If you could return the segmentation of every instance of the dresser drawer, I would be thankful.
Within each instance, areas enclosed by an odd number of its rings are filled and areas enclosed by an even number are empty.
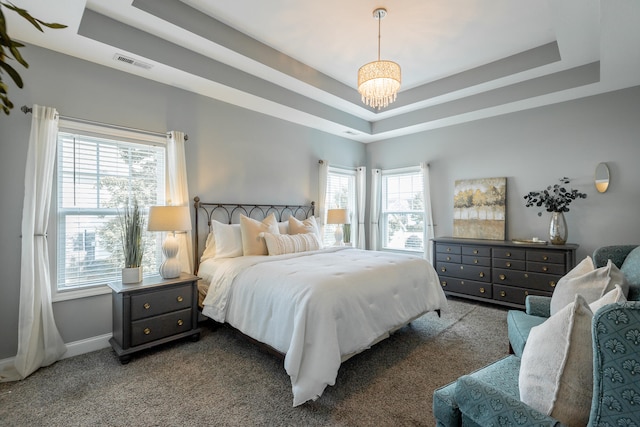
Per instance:
[[[565,254],[561,252],[553,252],[541,250],[527,250],[527,261],[532,262],[552,263],[557,264],[565,264]]]
[[[528,295],[536,295],[551,296],[551,293],[542,291],[511,286],[493,285],[493,299],[497,300],[521,305],[525,305],[525,300]]]
[[[494,258],[493,262],[493,266],[499,268],[509,269],[514,270],[526,270],[526,261],[522,260],[500,259]]]
[[[135,346],[190,330],[192,327],[191,319],[192,315],[191,307],[186,309],[136,321],[131,323],[131,345]]]
[[[452,245],[441,243],[437,244],[436,245],[436,253],[440,253],[461,254],[461,246],[459,245]]]
[[[558,281],[561,276],[546,274],[532,273],[521,271],[494,268],[493,271],[494,283],[502,285],[506,285],[539,290],[552,293]]]
[[[498,247],[494,247],[492,251],[493,251],[493,257],[496,258],[518,260],[526,260],[526,250],[522,249],[506,248]]]
[[[480,297],[491,298],[491,285],[489,284],[472,280],[466,280],[448,277],[441,277],[440,281],[443,291],[448,292],[462,293],[463,294],[476,296]]]
[[[490,282],[491,280],[490,267],[486,267],[469,265],[445,263],[438,263],[438,268],[437,273],[440,275],[464,279],[475,280],[486,282]]]
[[[468,255],[484,257],[490,257],[491,255],[491,249],[490,247],[478,246],[462,246],[462,254],[464,255]]]
[[[556,264],[536,262],[527,262],[527,270],[531,272],[535,272],[552,274],[561,276],[565,274],[565,266],[562,264]]]
[[[131,296],[131,320],[136,320],[191,307],[192,303],[192,284],[187,285],[138,294]]]
[[[476,256],[464,255],[462,257],[462,263],[464,264],[490,267],[491,265],[491,259],[492,258]]]
[[[436,260],[438,261],[456,263],[461,263],[462,257],[461,255],[448,253],[442,252],[444,253],[436,253]]]

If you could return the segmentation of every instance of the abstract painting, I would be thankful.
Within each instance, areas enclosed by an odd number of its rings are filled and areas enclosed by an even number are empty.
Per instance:
[[[497,240],[505,240],[506,218],[506,177],[500,178],[491,178],[456,180],[454,196],[454,216],[453,233],[454,237]]]

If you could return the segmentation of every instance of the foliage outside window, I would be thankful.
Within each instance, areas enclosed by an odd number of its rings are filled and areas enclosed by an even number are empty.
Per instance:
[[[326,209],[347,209],[349,214],[353,224],[355,209],[355,171],[351,170],[329,167],[327,180]],[[341,225],[331,224],[326,224],[324,228],[323,241],[324,245],[329,246],[335,244],[335,229]]]
[[[383,171],[382,180],[382,206],[381,210],[382,238],[382,247],[386,249],[416,251],[424,252],[424,228],[425,222],[423,192],[423,179],[419,167],[394,171]]]
[[[136,200],[144,216],[148,215],[148,206],[164,204],[165,186],[165,147],[147,143],[133,142],[109,136],[62,131],[58,135],[57,197],[57,291],[71,290],[106,284],[111,281],[120,280],[124,261],[120,219],[126,207],[132,207]],[[160,233],[150,233],[145,230],[143,235],[145,251],[142,263],[145,276],[156,274],[161,258]]]

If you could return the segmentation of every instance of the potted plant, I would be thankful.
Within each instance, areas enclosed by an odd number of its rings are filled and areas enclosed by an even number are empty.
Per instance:
[[[143,214],[137,200],[134,200],[133,206],[125,206],[123,212],[120,216],[122,241],[124,260],[124,266],[122,270],[122,283],[137,283],[142,281],[142,261],[144,250],[144,246],[143,235],[145,226],[145,222]]]
[[[550,240],[552,244],[565,244],[567,239],[568,233],[566,222],[563,212],[569,212],[569,206],[574,200],[587,197],[586,193],[582,193],[575,189],[568,190],[562,185],[570,183],[570,178],[564,177],[559,180],[561,184],[556,184],[540,191],[530,192],[524,196],[526,203],[526,207],[536,206],[540,207],[544,206],[545,210],[552,213],[549,231]],[[542,212],[537,214],[541,216]]]

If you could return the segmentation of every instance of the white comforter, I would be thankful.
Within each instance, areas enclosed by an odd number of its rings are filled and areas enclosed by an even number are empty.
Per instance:
[[[334,247],[318,251],[277,256],[251,256],[207,261],[200,266],[199,274],[204,280],[212,279],[204,302],[203,314],[219,322],[226,322],[251,337],[272,347],[285,354],[285,370],[291,378],[294,406],[319,397],[327,385],[334,385],[341,362],[348,357],[368,348],[392,331],[427,312],[446,307],[446,298],[439,284],[437,275],[430,263],[419,257],[391,253],[338,248]]]

